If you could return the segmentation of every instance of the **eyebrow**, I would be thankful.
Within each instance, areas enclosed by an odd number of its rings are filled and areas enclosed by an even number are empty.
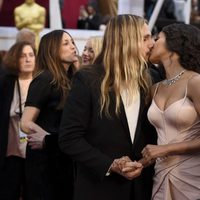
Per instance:
[[[152,34],[147,34],[143,36],[145,38],[152,37]]]

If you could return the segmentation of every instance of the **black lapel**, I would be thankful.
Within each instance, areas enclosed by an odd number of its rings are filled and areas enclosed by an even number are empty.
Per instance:
[[[138,138],[139,140],[141,129],[142,123],[143,119],[142,121],[143,116],[143,112],[145,107],[145,104],[144,95],[142,91],[140,91],[140,106],[138,115],[138,119],[136,128],[134,141],[133,143],[133,147],[134,147],[136,143],[137,145]]]
[[[125,111],[124,105],[122,101],[122,99],[121,99],[120,114],[121,117],[120,117],[122,125],[125,131],[125,135],[126,134],[128,139],[129,139],[131,145],[132,145],[131,136],[130,135],[130,131],[128,125],[128,123]]]

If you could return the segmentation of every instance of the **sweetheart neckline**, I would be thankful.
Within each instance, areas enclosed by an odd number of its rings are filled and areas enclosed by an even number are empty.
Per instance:
[[[163,110],[160,109],[154,99],[152,101],[158,109],[160,112],[165,113],[169,108],[170,110],[170,106],[171,107],[175,104],[183,100],[185,100],[185,97],[184,97],[180,99],[176,101],[175,101],[168,106],[166,106],[168,107]]]

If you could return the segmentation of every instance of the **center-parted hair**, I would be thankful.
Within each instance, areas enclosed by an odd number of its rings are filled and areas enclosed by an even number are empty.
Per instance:
[[[35,76],[36,76],[42,72],[42,71],[47,70],[51,73],[53,78],[52,83],[52,84],[56,85],[59,90],[61,90],[62,96],[59,108],[63,106],[69,90],[70,88],[70,81],[66,74],[67,74],[66,69],[65,69],[60,56],[60,49],[62,41],[63,34],[66,33],[72,38],[70,34],[67,32],[63,30],[54,30],[44,35],[41,39],[38,51],[38,53],[36,61],[36,69]]]
[[[121,103],[120,93],[122,85],[126,88],[130,103],[133,100],[136,93],[142,88],[145,93],[149,92],[150,81],[149,76],[146,69],[146,63],[142,53],[143,43],[143,37],[142,30],[146,22],[144,18],[138,16],[132,15],[120,15],[113,18],[108,22],[105,32],[103,42],[102,50],[100,54],[96,59],[95,63],[102,63],[105,69],[105,75],[103,78],[101,86],[101,114],[103,110],[109,116],[109,108],[110,100],[109,93],[112,89],[115,94],[116,102],[115,113],[118,115],[120,111],[120,101]]]

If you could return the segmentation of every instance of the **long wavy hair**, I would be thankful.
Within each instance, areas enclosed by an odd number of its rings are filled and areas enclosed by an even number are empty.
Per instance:
[[[70,88],[70,81],[67,75],[66,69],[65,69],[61,59],[60,57],[60,53],[59,52],[62,40],[63,34],[66,33],[72,38],[70,34],[67,32],[63,30],[54,30],[44,35],[41,39],[38,51],[36,62],[36,69],[34,75],[35,78],[37,76],[45,70],[48,70],[51,74],[53,78],[51,84],[56,85],[57,89],[61,91],[61,99],[58,108],[63,108],[66,97]]]
[[[143,42],[142,28],[143,28],[146,22],[143,18],[138,16],[132,15],[119,15],[119,16],[112,18],[108,23],[104,34],[102,50],[94,63],[100,63],[104,65],[105,71],[105,75],[103,78],[101,85],[101,95],[100,99],[101,109],[100,113],[105,112],[106,116],[110,116],[109,110],[110,100],[109,93],[111,90],[114,91],[116,104],[115,107],[115,112],[118,116],[120,112],[120,105],[121,101],[120,94],[122,84],[126,90],[128,98],[128,102],[131,102],[134,98],[136,94],[141,88],[145,94],[149,94],[150,79],[149,75],[147,71],[147,67],[146,62],[142,54]]]

